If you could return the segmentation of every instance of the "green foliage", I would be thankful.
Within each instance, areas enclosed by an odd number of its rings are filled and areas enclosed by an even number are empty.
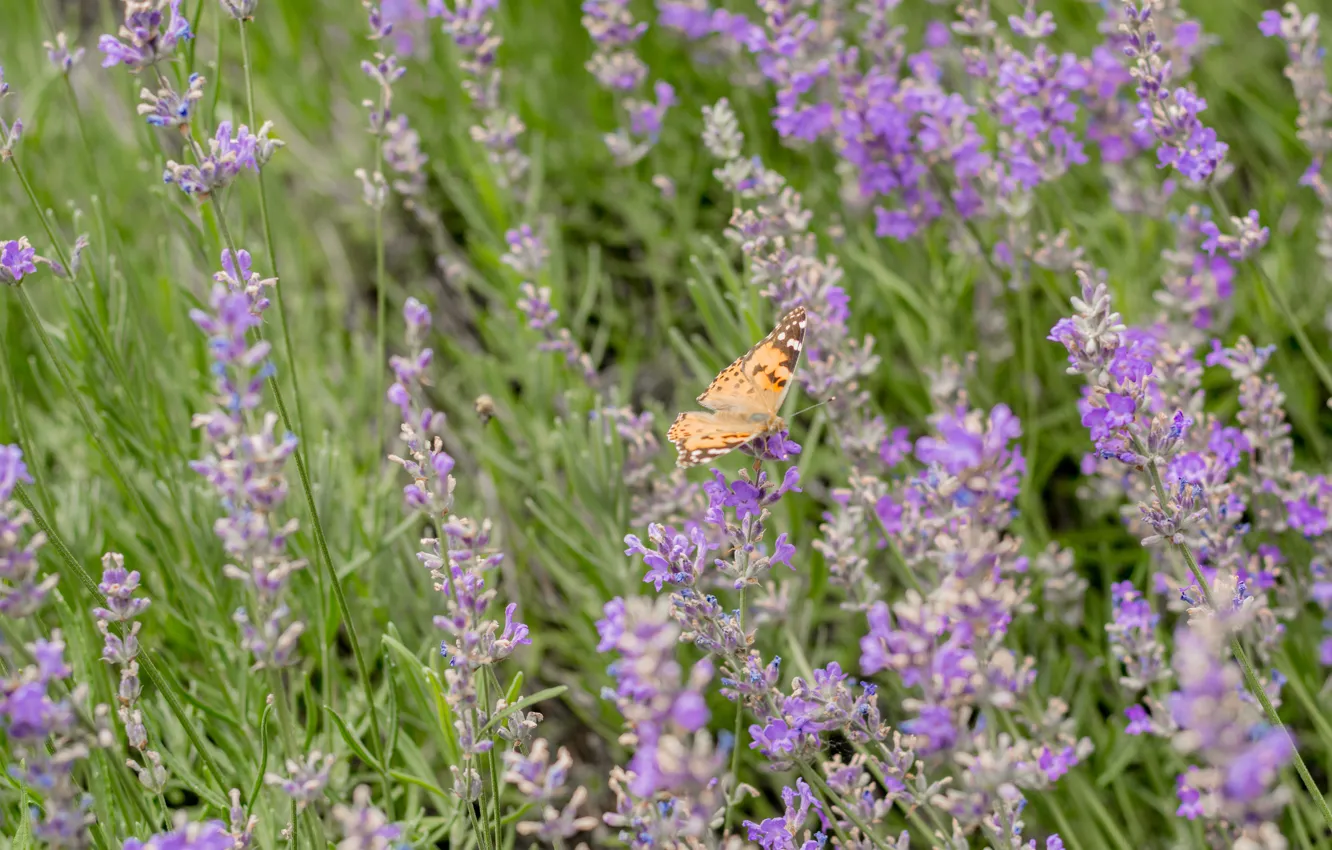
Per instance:
[[[276,258],[266,253],[258,182],[248,175],[220,200],[228,222],[160,180],[165,159],[180,157],[179,139],[148,127],[132,113],[141,80],[97,68],[92,50],[66,86],[39,46],[60,27],[84,46],[119,25],[112,4],[15,0],[0,11],[0,58],[27,130],[13,164],[0,167],[0,240],[26,235],[48,257],[90,234],[84,274],[71,281],[40,273],[0,294],[0,442],[21,444],[36,482],[25,491],[51,538],[42,567],[60,575],[59,602],[41,623],[0,623],[6,643],[63,628],[76,676],[100,703],[113,703],[116,685],[90,614],[102,552],[122,551],[154,602],[143,618],[144,722],[172,777],[162,798],[146,793],[115,751],[95,755],[83,779],[93,798],[98,848],[167,828],[166,808],[225,818],[232,787],[258,819],[257,847],[276,847],[292,813],[262,777],[312,748],[338,755],[324,811],[360,783],[393,787],[392,813],[437,846],[465,846],[466,817],[450,790],[459,747],[446,703],[430,580],[413,555],[429,529],[402,513],[391,420],[382,398],[386,369],[376,349],[376,226],[352,171],[374,164],[359,102],[375,93],[357,65],[374,51],[355,3],[264,0],[250,29],[255,110],[287,144],[263,174]],[[593,625],[609,597],[638,593],[641,571],[622,553],[632,517],[619,472],[627,447],[587,417],[595,399],[576,373],[542,351],[514,311],[519,278],[499,262],[505,230],[523,221],[541,226],[553,255],[544,279],[566,325],[605,370],[611,398],[655,413],[662,428],[715,371],[759,337],[772,318],[722,234],[731,210],[699,140],[701,107],[727,95],[741,119],[748,147],[801,191],[827,246],[846,266],[856,332],[873,334],[883,362],[869,389],[879,407],[918,434],[929,411],[929,370],[980,350],[971,392],[977,405],[1007,402],[1022,418],[1028,467],[1018,523],[1032,554],[1053,540],[1072,547],[1091,586],[1080,631],[1034,615],[1014,630],[1039,667],[1038,698],[1061,696],[1096,752],[1025,813],[1033,835],[1059,830],[1070,847],[1094,850],[1198,843],[1202,832],[1173,814],[1178,756],[1152,741],[1126,737],[1103,637],[1111,581],[1145,577],[1147,557],[1116,521],[1079,501],[1076,463],[1087,448],[1062,350],[1044,339],[1074,290],[1070,278],[1037,271],[1031,289],[983,309],[1004,311],[1012,357],[986,357],[974,282],[984,268],[942,228],[908,245],[873,238],[870,224],[843,211],[829,152],[783,148],[768,125],[769,92],[734,89],[668,33],[650,30],[641,56],[682,94],[661,141],[640,165],[614,168],[600,138],[616,124],[613,105],[582,67],[591,48],[574,2],[513,0],[500,15],[505,97],[527,124],[533,175],[525,197],[508,197],[466,129],[473,122],[449,43],[437,31],[400,86],[394,109],[410,115],[430,159],[427,202],[444,226],[435,236],[393,202],[383,223],[389,350],[397,350],[402,302],[414,296],[437,314],[432,403],[448,414],[447,448],[457,459],[459,514],[492,517],[507,558],[500,572],[500,598],[519,603],[533,642],[507,662],[513,708],[532,705],[547,716],[542,734],[575,750],[575,777],[604,805],[606,767],[621,762],[618,715],[598,695],[608,679]],[[329,564],[293,470],[288,505],[301,524],[291,546],[310,566],[295,578],[292,606],[308,623],[300,667],[276,678],[252,672],[230,614],[243,600],[219,570],[225,559],[211,528],[220,508],[187,464],[202,452],[190,415],[209,406],[207,343],[187,315],[204,301],[228,230],[266,272],[276,264],[292,356],[270,316],[280,387],[299,432]],[[1314,253],[1316,200],[1296,183],[1304,164],[1278,46],[1257,39],[1256,12],[1242,4],[1198,3],[1192,10],[1219,39],[1194,76],[1238,169],[1221,191],[1232,210],[1258,209],[1274,233],[1259,262],[1325,356],[1332,294]],[[854,670],[863,623],[838,611],[813,541],[829,488],[840,483],[837,454],[806,443],[804,496],[783,502],[777,521],[800,547],[801,576],[790,628],[763,648],[794,659],[793,676],[834,659]],[[1100,176],[1090,169],[1039,199],[1038,216],[1073,232],[1093,263],[1108,268],[1119,306],[1130,320],[1149,318],[1169,222],[1125,222],[1104,205]],[[1237,278],[1235,331],[1278,346],[1274,360],[1304,464],[1323,467],[1328,456],[1326,395],[1280,311],[1251,271]],[[248,113],[238,31],[213,0],[186,0],[200,32],[189,51],[209,83],[198,128]],[[1283,667],[1293,685],[1282,716],[1293,725],[1316,778],[1326,786],[1332,753],[1314,620],[1291,631]],[[10,779],[0,793],[10,849],[33,847],[25,791]],[[1302,847],[1332,847],[1309,800],[1297,791],[1286,826]],[[1083,2],[1065,0],[1055,18],[1093,44],[1096,17]],[[281,717],[265,700],[276,689],[291,693],[292,717]],[[343,587],[356,634],[348,631],[327,566]],[[447,276],[435,265],[437,254],[455,256],[467,271]],[[770,784],[749,751],[743,753],[745,779]],[[801,439],[823,428],[818,411],[795,426]],[[734,708],[715,697],[714,727],[728,725]],[[484,393],[497,411],[484,423],[472,407]],[[670,199],[650,183],[660,173],[675,181]],[[903,4],[907,21],[932,11],[923,4]],[[359,674],[352,641],[363,651],[369,681]],[[905,694],[885,688],[886,707]]]

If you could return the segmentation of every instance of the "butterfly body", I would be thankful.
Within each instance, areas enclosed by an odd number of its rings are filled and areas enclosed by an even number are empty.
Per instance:
[[[710,461],[752,441],[784,430],[786,425],[778,413],[790,389],[790,383],[801,352],[807,320],[804,307],[796,307],[782,318],[772,332],[719,374],[697,400],[707,411],[680,413],[666,435],[677,447],[677,465],[685,468]]]

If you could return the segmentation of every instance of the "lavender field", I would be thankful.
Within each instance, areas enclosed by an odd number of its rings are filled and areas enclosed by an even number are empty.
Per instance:
[[[1317,5],[1183,0],[117,0],[6,0],[0,7],[0,763],[0,847],[126,850],[640,848],[1130,850],[1141,848],[1332,849],[1332,185],[1332,99]]]

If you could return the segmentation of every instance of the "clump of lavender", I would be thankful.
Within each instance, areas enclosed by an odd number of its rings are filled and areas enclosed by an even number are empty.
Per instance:
[[[498,0],[453,0],[452,10],[443,0],[429,0],[427,14],[443,19],[443,30],[453,41],[461,57],[460,67],[464,74],[463,89],[481,116],[481,122],[470,128],[471,137],[484,147],[501,185],[510,188],[516,188],[529,168],[529,159],[518,147],[517,141],[526,128],[518,116],[502,105],[500,94],[501,72],[497,63],[497,53],[502,40],[494,31],[494,25],[489,15],[498,5]]]
[[[66,34],[62,31],[56,33],[54,42],[48,41],[42,43],[47,52],[48,59],[53,66],[66,76],[71,72],[74,66],[80,62],[85,53],[84,47],[78,47],[71,51]]]
[[[372,796],[369,786],[361,785],[353,789],[353,805],[336,804],[331,813],[342,829],[343,839],[337,846],[338,850],[388,850],[392,848],[404,848],[411,846],[401,841],[403,831],[400,827],[389,822],[384,813],[372,804]]]
[[[1177,633],[1173,666],[1180,688],[1170,695],[1169,710],[1178,730],[1172,739],[1177,750],[1201,762],[1177,777],[1177,794],[1180,804],[1177,814],[1192,820],[1201,816],[1231,840],[1251,846],[1276,846],[1265,840],[1281,834],[1275,820],[1290,795],[1287,788],[1279,782],[1279,772],[1293,757],[1293,743],[1284,730],[1267,725],[1256,705],[1246,696],[1239,668],[1225,658],[1227,630],[1213,621]]]
[[[931,418],[935,433],[916,440],[914,454],[926,469],[893,487],[871,480],[853,481],[855,498],[876,517],[882,534],[891,542],[913,587],[893,605],[880,601],[868,607],[869,632],[861,639],[861,670],[867,675],[891,669],[918,695],[904,700],[903,707],[914,715],[900,730],[914,736],[916,751],[928,757],[947,754],[962,768],[949,787],[933,797],[933,803],[966,830],[979,829],[992,841],[1002,841],[1018,824],[1025,791],[1046,789],[1091,752],[1091,741],[1074,735],[1063,704],[1053,700],[1040,718],[1025,718],[1030,736],[986,733],[996,714],[1016,712],[1035,677],[1032,659],[1020,657],[1003,643],[1011,621],[1025,606],[1029,594],[1028,563],[1018,539],[1008,531],[1025,461],[1014,441],[1022,434],[1019,420],[1002,404],[987,412],[967,408],[964,392],[958,392]]]
[[[724,807],[725,797],[715,778],[723,772],[727,751],[717,748],[706,727],[710,715],[702,692],[713,676],[713,665],[705,659],[687,671],[676,659],[677,646],[683,633],[673,619],[673,601],[667,597],[616,599],[605,604],[605,618],[596,624],[601,638],[598,650],[618,652],[619,657],[609,669],[617,684],[602,695],[614,701],[626,722],[620,741],[635,752],[626,768],[615,767],[609,781],[617,801],[615,810],[603,816],[608,826],[621,828],[620,838],[633,848],[673,846],[681,839],[701,839],[710,833],[710,825]]]
[[[102,660],[119,668],[119,685],[117,689],[117,711],[131,749],[139,752],[140,760],[128,759],[126,764],[134,770],[142,785],[155,795],[164,791],[167,775],[160,754],[150,748],[141,712],[138,706],[142,685],[138,675],[139,633],[141,625],[136,619],[152,602],[147,598],[134,596],[139,587],[139,571],[126,571],[121,553],[108,552],[102,557],[103,573],[98,588],[105,599],[105,606],[93,609],[97,627],[103,636]]]
[[[134,73],[171,58],[181,42],[193,37],[188,20],[180,13],[181,0],[123,0],[124,21],[116,37],[106,33],[99,38],[98,47],[104,54],[102,66],[107,68],[122,64]]]
[[[526,279],[519,287],[521,295],[516,306],[525,318],[528,329],[539,331],[544,338],[536,345],[539,351],[562,353],[567,365],[578,370],[589,386],[595,388],[599,377],[590,357],[573,338],[571,332],[557,323],[561,313],[550,303],[551,289],[533,282],[543,271],[549,256],[549,252],[540,236],[536,234],[530,225],[522,224],[517,228],[507,231],[505,235],[507,250],[501,257],[501,261]]]
[[[206,150],[191,140],[198,163],[182,164],[168,159],[164,173],[164,182],[176,185],[187,194],[202,200],[227,187],[244,171],[258,172],[284,144],[281,140],[271,137],[272,122],[266,122],[253,134],[246,125],[239,125],[234,136],[231,121],[221,121]]]
[[[483,792],[479,758],[494,747],[494,740],[481,732],[493,709],[481,699],[488,679],[498,688],[493,666],[529,640],[527,626],[515,619],[516,603],[506,605],[503,627],[487,613],[497,591],[486,586],[486,577],[501,562],[503,555],[490,549],[491,523],[453,515],[454,460],[444,449],[441,437],[430,435],[443,417],[424,405],[425,373],[433,354],[422,342],[431,322],[430,312],[415,299],[409,299],[404,309],[409,355],[390,358],[396,380],[388,392],[388,399],[402,415],[401,439],[406,446],[406,458],[391,454],[388,460],[401,466],[412,480],[403,490],[407,509],[420,512],[442,531],[444,539],[424,538],[418,558],[430,572],[435,590],[443,596],[444,614],[434,617],[434,624],[446,634],[439,651],[450,660],[446,673],[447,701],[452,710],[464,763],[452,766],[455,794],[466,803],[476,802]]]
[[[1207,106],[1206,101],[1188,88],[1170,88],[1173,69],[1171,63],[1161,58],[1161,42],[1154,28],[1152,15],[1156,0],[1143,0],[1140,7],[1129,0],[1125,0],[1124,53],[1135,62],[1131,72],[1137,83],[1138,107],[1140,116],[1138,128],[1150,130],[1158,141],[1157,154],[1160,167],[1171,167],[1189,181],[1200,182],[1208,179],[1221,167],[1229,146],[1218,140],[1216,132],[1202,123],[1198,116]]]
[[[1332,149],[1332,98],[1324,66],[1324,49],[1321,45],[1318,13],[1304,14],[1295,3],[1286,3],[1280,12],[1271,9],[1263,12],[1258,28],[1265,37],[1279,37],[1286,46],[1288,62],[1284,72],[1290,81],[1298,103],[1297,137],[1308,149],[1312,159],[1300,179],[1300,184],[1311,188],[1319,199],[1322,209],[1318,227],[1318,253],[1324,264],[1324,275],[1332,274],[1332,191],[1323,173],[1328,154]]]
[[[828,787],[817,794],[822,832],[843,831],[858,841],[867,841],[895,804],[908,808],[932,800],[947,782],[930,783],[908,740],[882,722],[874,684],[851,680],[835,662],[792,680],[789,694],[781,686],[781,658],[765,662],[753,647],[758,627],[771,625],[785,615],[787,596],[766,581],[772,567],[791,564],[797,550],[782,533],[769,546],[764,542],[770,507],[786,493],[797,490],[798,472],[793,467],[779,484],[744,471],[732,482],[717,471],[705,489],[710,499],[703,526],[690,526],[683,533],[657,524],[649,527],[648,542],[627,535],[628,554],[640,555],[649,569],[644,579],[659,589],[672,586],[670,614],[682,628],[677,640],[691,642],[711,657],[702,664],[721,668],[721,693],[756,718],[748,728],[749,747],[763,754],[775,770],[799,766],[824,772]],[[623,638],[626,601],[614,600],[606,606],[607,618],[599,625],[607,648]],[[869,747],[850,762],[822,760],[821,753],[828,736],[839,733],[858,746]],[[795,830],[810,811],[799,802],[810,790],[798,785],[791,793],[788,819]],[[763,842],[778,835],[776,822],[743,825],[766,848],[792,845]],[[730,807],[747,788],[733,775],[727,788],[727,827],[730,823]],[[732,610],[718,596],[725,591],[739,592],[739,602]],[[747,596],[750,587],[765,591],[757,600]],[[872,776],[886,777],[887,787],[881,791]],[[644,668],[659,669],[668,662],[659,661]]]
[[[2,445],[0,449],[0,613],[17,621],[29,617],[41,608],[59,579],[56,575],[40,576],[37,553],[46,540],[45,535],[39,531],[29,533],[25,530],[32,517],[12,496],[16,485],[33,482],[18,445]]]
[[[635,22],[626,0],[584,0],[582,24],[595,43],[595,53],[586,66],[601,86],[612,93],[629,118],[629,128],[622,127],[602,137],[618,166],[626,167],[639,161],[650,151],[658,139],[665,114],[677,101],[674,88],[664,80],[656,82],[652,89],[656,101],[644,101],[630,95],[643,87],[649,71],[634,51],[633,46],[647,30],[647,23]]]
[[[368,132],[375,139],[382,162],[390,167],[395,175],[393,189],[406,198],[414,199],[425,192],[425,168],[428,158],[420,149],[420,138],[405,114],[395,113],[393,109],[393,87],[406,71],[395,53],[376,52],[373,61],[362,61],[361,70],[376,84],[379,93],[378,100],[364,100],[363,105],[368,111]],[[370,39],[380,45],[388,45],[396,26],[379,7],[365,2],[370,25]],[[378,164],[372,183],[377,184],[383,180]],[[371,182],[361,169],[358,174],[369,186]]]
[[[191,310],[191,318],[208,337],[216,379],[215,410],[194,415],[193,426],[202,430],[209,453],[190,466],[215,489],[226,513],[213,527],[230,560],[222,572],[243,585],[248,601],[232,615],[242,634],[242,646],[253,655],[256,668],[281,668],[297,663],[296,648],[305,625],[294,617],[286,600],[290,575],[306,566],[287,551],[287,541],[298,526],[296,519],[281,517],[288,490],[284,467],[298,445],[294,434],[277,434],[278,416],[270,410],[257,419],[264,382],[276,371],[269,356],[271,347],[266,341],[250,342],[250,330],[258,328],[268,301],[264,293],[277,279],[262,279],[253,269],[248,251],[222,252],[222,271],[216,274],[210,298],[211,311]]]
[[[0,654],[7,674],[0,678],[0,721],[15,763],[8,769],[11,775],[42,799],[41,818],[34,817],[33,834],[52,847],[83,848],[92,844],[87,826],[94,819],[89,810],[93,800],[74,783],[74,770],[93,748],[111,745],[111,735],[104,722],[104,709],[99,708],[91,731],[78,711],[86,701],[87,687],[70,683],[71,669],[64,661],[65,646],[57,629],[48,639],[39,638],[26,645],[28,656],[18,656],[8,644],[0,645]],[[43,534],[24,532],[31,517],[12,497],[17,484],[32,482],[18,446],[0,445],[0,611],[15,624],[37,613],[56,582],[56,576],[39,577],[36,554],[45,541]],[[69,693],[65,698],[55,698],[56,686]]]

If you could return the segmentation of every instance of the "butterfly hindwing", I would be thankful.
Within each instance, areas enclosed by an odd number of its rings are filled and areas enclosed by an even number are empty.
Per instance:
[[[800,305],[787,313],[770,333],[720,373],[697,399],[702,406],[718,412],[730,411],[747,413],[764,412],[774,413],[779,409],[790,389],[790,383],[802,350],[807,320],[805,308]]]
[[[686,412],[679,414],[667,433],[667,437],[677,448],[677,466],[684,468],[708,462],[737,448],[754,438],[760,432],[753,421],[742,415],[731,413]]]

